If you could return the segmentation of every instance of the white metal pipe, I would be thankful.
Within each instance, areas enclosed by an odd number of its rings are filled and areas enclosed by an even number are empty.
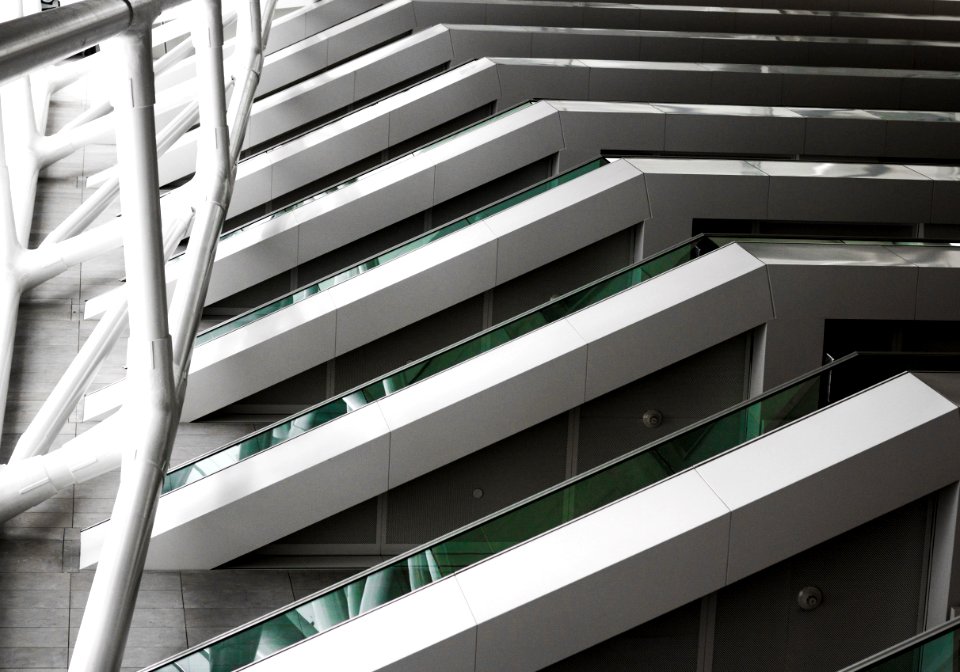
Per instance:
[[[34,287],[61,274],[71,267],[92,259],[110,250],[118,248],[123,244],[123,233],[118,226],[105,225],[69,238],[54,245],[49,245],[26,251],[22,256],[21,273],[23,290]]]
[[[132,25],[142,25],[143,21],[156,13],[185,2],[185,0],[86,0],[61,7],[55,12],[42,12],[0,24],[0,84],[32,69],[70,56],[125,30]]]
[[[262,20],[263,26],[261,36],[261,55],[268,44],[274,14],[278,4],[278,0],[266,0],[262,10]]]
[[[119,175],[103,184],[76,209],[50,232],[41,244],[40,248],[68,239],[84,230],[97,219],[119,194]],[[103,226],[113,226],[119,229],[119,224],[108,223]]]
[[[120,447],[129,435],[129,419],[124,415],[127,411],[122,410],[72,440],[68,444],[48,455],[40,455],[12,464],[0,465],[0,520],[7,520],[52,497],[64,489],[76,483],[86,481],[116,469],[120,460]]]
[[[127,297],[125,293],[104,314],[41,407],[19,439],[9,461],[11,466],[49,451],[61,428],[88,388],[103,362],[112,350],[126,325],[127,313]],[[108,471],[120,465],[119,441],[84,447],[100,466]],[[4,479],[0,471],[0,511],[15,515],[40,502],[31,498],[18,501],[16,494],[17,488],[4,488]],[[194,213],[191,209],[164,232],[164,256],[169,259],[189,226]],[[76,451],[71,442],[69,450],[62,456],[57,456],[63,449],[44,459],[44,464],[60,466],[47,466],[44,470],[56,473],[62,473],[67,466],[75,461],[70,455]],[[77,473],[79,482],[100,473]],[[16,479],[12,470],[6,476]],[[0,513],[0,520],[6,519]]]
[[[9,389],[19,304],[21,293],[19,286],[9,273],[4,273],[0,278],[0,426],[2,428]]]
[[[244,81],[239,95],[231,98],[227,114],[230,124],[230,158],[232,174],[235,174],[250,113],[262,71],[263,61],[264,28],[261,18],[261,8],[259,0],[248,0],[243,4],[247,10],[238,14],[238,40],[243,40],[236,52],[237,67],[241,75],[235,79]],[[270,23],[268,20],[266,30],[268,36]],[[268,17],[272,17],[272,9]]]
[[[119,194],[119,171],[115,172],[89,197],[75,210],[49,233],[39,248],[66,240],[84,230],[93,223]],[[162,155],[199,120],[198,104],[194,100],[182,109],[177,114],[157,135],[157,154]],[[113,227],[119,231],[119,221],[103,225]]]
[[[47,70],[51,89],[56,91],[76,81],[85,75],[96,70],[103,65],[102,53],[98,52],[80,59],[61,61]]]
[[[105,116],[71,128],[62,130],[52,135],[39,134],[33,144],[39,163],[44,166],[49,165],[71,154],[85,145],[98,142],[102,143],[109,142],[114,136],[114,126],[112,117]]]
[[[10,464],[47,452],[52,445],[59,431],[88,388],[103,362],[109,354],[126,325],[127,313],[127,298],[125,293],[101,318],[97,325],[18,441],[10,459]],[[164,233],[164,255],[167,259],[172,253],[188,228],[193,214],[192,209]],[[88,448],[100,464],[118,466],[120,453],[115,444]],[[24,502],[20,505],[24,511],[34,504]]]
[[[16,170],[11,173],[11,190],[15,220],[17,224],[18,238],[22,247],[27,248],[31,229],[37,182],[40,168],[34,149],[37,133],[33,102],[28,76],[24,75],[4,86],[3,122],[7,137],[7,163],[14,163]]]
[[[135,393],[123,411],[128,419],[136,422],[136,432],[131,432],[131,444],[124,452],[120,487],[112,515],[114,525],[93,582],[69,670],[74,671],[100,672],[119,669],[133,612],[161,486],[176,429],[178,415],[172,372],[172,347],[167,323],[159,199],[150,23],[144,22],[142,29],[124,33],[111,42],[124,69],[118,82],[113,104],[117,114],[118,157],[124,169],[121,175],[121,208],[133,221],[125,230],[125,261],[129,307],[128,379]]]
[[[61,131],[66,131],[81,125],[100,118],[108,114],[113,110],[112,106],[108,100],[101,100],[90,104],[88,108],[66,123],[61,127]]]
[[[117,302],[100,320],[80,350],[17,442],[7,465],[12,465],[35,455],[39,455],[49,451],[61,429],[97,374],[102,363],[126,326],[127,314],[127,304],[124,296],[124,301]],[[16,505],[11,501],[4,505],[15,515],[32,504],[28,501]],[[90,447],[93,455],[101,453]]]
[[[154,76],[159,76],[181,62],[186,60],[194,55],[194,48],[191,40],[185,40],[157,59],[154,64]],[[63,126],[62,130],[71,128],[108,114],[113,110],[109,100],[97,100],[75,118],[69,121]],[[229,25],[236,20],[236,12],[224,16],[224,26]]]
[[[7,166],[3,127],[0,122],[0,265],[0,334],[0,429],[3,424],[8,393],[21,288],[19,273],[19,260],[23,249],[18,239],[14,213],[9,170]]]
[[[33,15],[0,25],[0,75],[1,82],[43,64],[62,59],[125,29],[131,22],[133,13],[127,4],[118,0],[88,0],[58,9],[57,16],[48,16],[50,12]]]
[[[230,141],[226,118],[223,59],[223,35],[220,0],[208,0],[197,18],[192,34],[197,54],[198,82],[201,138],[198,144],[196,179],[198,192],[203,200],[197,208],[198,214],[182,264],[184,271],[178,280],[170,311],[172,326],[174,360],[178,378],[178,390],[183,392],[194,340],[200,320],[217,244],[231,190]]]

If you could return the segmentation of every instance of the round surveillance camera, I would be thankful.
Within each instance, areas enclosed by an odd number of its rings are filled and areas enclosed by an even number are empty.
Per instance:
[[[797,597],[797,601],[800,608],[805,611],[810,611],[816,609],[823,602],[823,595],[821,590],[814,586],[807,586],[800,591]]]
[[[646,410],[642,417],[642,421],[645,427],[650,428],[655,428],[661,425],[663,420],[662,412],[654,409]]]

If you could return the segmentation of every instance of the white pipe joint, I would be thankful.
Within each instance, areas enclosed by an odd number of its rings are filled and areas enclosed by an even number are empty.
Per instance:
[[[108,420],[92,428],[72,441],[61,449],[46,455],[38,455],[7,465],[0,466],[0,520],[5,521],[49,499],[65,488],[96,477],[115,469],[120,463],[119,437],[123,432],[112,432],[111,428],[119,425],[128,433],[124,417],[120,411]]]

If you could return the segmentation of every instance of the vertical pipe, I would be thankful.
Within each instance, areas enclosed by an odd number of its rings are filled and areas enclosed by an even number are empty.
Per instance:
[[[121,468],[121,484],[112,514],[114,525],[96,572],[71,663],[70,671],[103,672],[120,668],[153,524],[157,500],[175,432],[177,417],[172,371],[172,351],[167,322],[156,157],[150,19],[144,15],[139,26],[117,37],[110,46],[121,71],[113,104],[117,112],[118,159],[121,170],[121,207],[130,218],[125,234],[125,262],[129,302],[130,342],[128,353],[128,375],[131,385],[131,399],[121,412],[129,426],[130,445],[126,447]]]
[[[22,250],[17,235],[13,206],[9,172],[6,161],[6,153],[2,121],[0,121],[0,429],[3,426],[12,365],[12,360],[21,288],[18,265]]]
[[[233,170],[230,151],[232,145],[226,121],[226,102],[224,89],[222,12],[220,0],[208,0],[192,31],[195,45],[200,96],[201,135],[198,141],[197,170],[198,192],[203,200],[199,205],[195,224],[183,263],[185,271],[178,280],[171,308],[175,365],[178,391],[183,399],[192,351],[214,260],[218,239],[231,193]]]

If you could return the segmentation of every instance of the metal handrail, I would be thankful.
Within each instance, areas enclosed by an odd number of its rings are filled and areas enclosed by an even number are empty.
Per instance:
[[[86,0],[78,3],[0,23],[0,85],[37,67],[65,58],[126,30],[141,20],[152,19],[157,13],[185,2],[187,0]]]

